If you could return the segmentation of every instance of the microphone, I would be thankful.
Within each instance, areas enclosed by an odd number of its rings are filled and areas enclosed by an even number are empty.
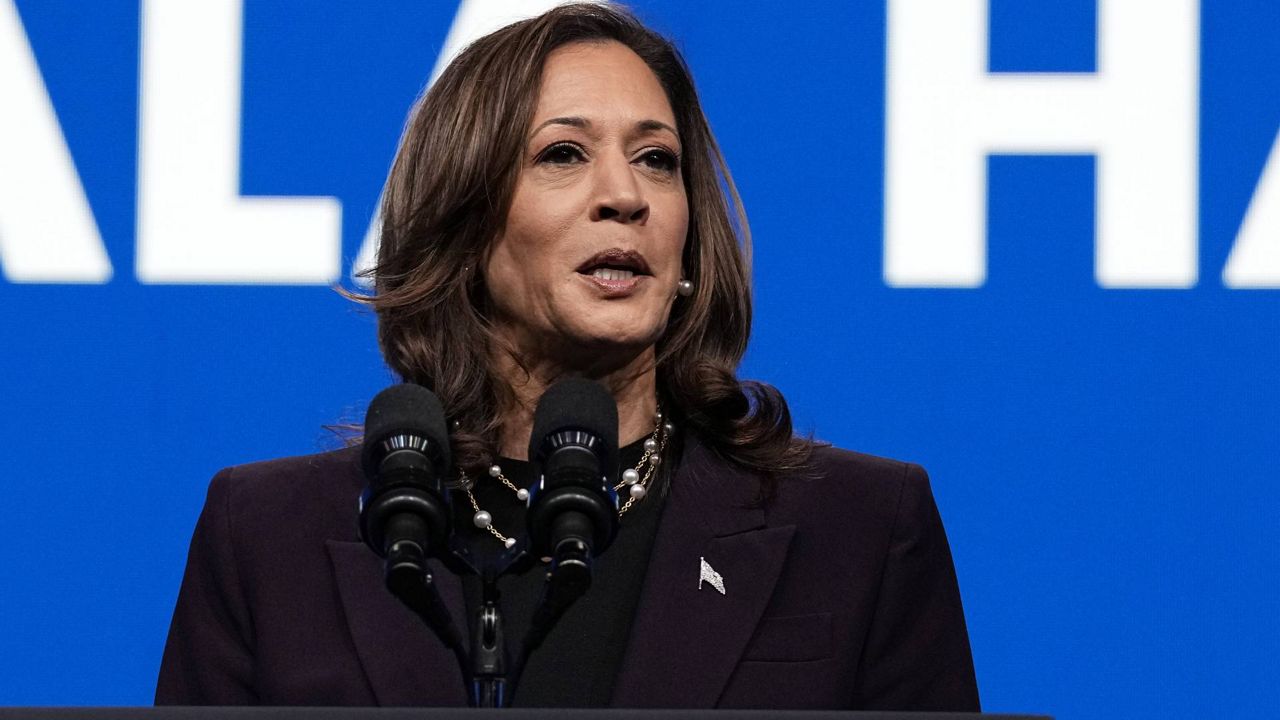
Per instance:
[[[592,559],[607,549],[618,531],[618,499],[613,487],[617,475],[618,409],[610,393],[600,384],[582,379],[572,378],[559,381],[544,392],[535,410],[529,458],[541,465],[541,477],[532,490],[526,517],[530,545],[536,557],[552,558],[542,597],[531,618],[517,666],[518,678],[533,651],[537,649],[569,607],[586,592],[591,583]]]
[[[374,398],[367,411],[361,461],[368,484],[361,496],[359,520],[361,538],[377,554],[387,560],[386,570],[389,583],[402,572],[414,575],[426,572],[425,558],[445,553],[451,526],[451,517],[444,489],[451,462],[450,448],[443,409],[435,394],[423,387],[407,383],[388,387]]]
[[[384,578],[387,589],[423,620],[454,653],[467,686],[472,685],[467,653],[458,629],[441,597],[426,560],[436,556],[449,563],[448,541],[451,533],[451,517],[444,485],[452,462],[443,409],[436,395],[422,386],[406,383],[385,388],[371,401],[366,416],[361,462],[368,483],[360,498],[359,525],[361,539],[378,555],[385,559]]]
[[[529,457],[542,467],[541,477],[531,492],[527,521],[530,544],[538,557],[553,557],[553,574],[562,571],[566,577],[589,584],[591,558],[605,551],[614,539],[618,528],[618,498],[613,488],[618,471],[618,417],[616,404],[611,394],[600,383],[578,378],[569,378],[557,382],[544,393],[535,410]]]

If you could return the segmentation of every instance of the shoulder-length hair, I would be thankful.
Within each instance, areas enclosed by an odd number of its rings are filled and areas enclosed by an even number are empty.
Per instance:
[[[492,243],[502,231],[513,196],[528,131],[537,105],[544,62],[556,48],[579,42],[620,42],[641,57],[662,85],[674,112],[683,152],[682,171],[691,215],[682,269],[697,289],[691,297],[677,299],[656,352],[658,388],[668,417],[693,429],[703,442],[727,460],[771,478],[802,467],[809,444],[795,438],[785,398],[771,385],[737,380],[736,370],[747,346],[751,325],[750,236],[742,204],[700,105],[690,72],[674,45],[616,6],[583,3],[561,6],[535,18],[509,25],[469,45],[446,69],[412,112],[383,194],[381,237],[373,276],[375,294],[363,299],[377,311],[379,342],[388,366],[402,378],[435,390],[452,421],[455,463],[474,478],[493,460],[501,410],[512,400],[510,386],[490,362],[494,336],[481,266]]]

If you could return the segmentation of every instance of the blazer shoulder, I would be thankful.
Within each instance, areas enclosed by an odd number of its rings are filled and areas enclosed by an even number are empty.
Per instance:
[[[862,528],[862,532],[889,533],[896,526],[902,513],[913,513],[921,503],[932,503],[932,494],[927,473],[917,464],[829,446],[814,446],[804,471],[779,479],[774,497],[767,509],[772,522],[819,523],[851,532],[854,527]]]
[[[839,493],[843,490],[854,490],[860,493],[867,493],[899,495],[905,491],[920,491],[927,488],[929,483],[927,472],[919,464],[849,450],[827,445],[813,447],[809,462],[810,474],[826,490]]]
[[[328,518],[348,510],[354,517],[358,496],[363,486],[363,477],[359,463],[359,447],[350,447],[332,451],[253,462],[230,466],[218,472],[210,483],[208,504],[217,499],[229,514],[244,523],[257,521],[268,525],[306,518]]]
[[[353,446],[324,452],[242,463],[224,468],[219,474],[234,476],[239,483],[253,484],[258,483],[303,482],[342,473],[359,472],[360,446]]]

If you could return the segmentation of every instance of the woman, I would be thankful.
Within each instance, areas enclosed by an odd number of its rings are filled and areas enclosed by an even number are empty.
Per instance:
[[[435,390],[453,422],[456,526],[478,552],[496,552],[522,532],[523,492],[534,472],[525,459],[534,405],[549,383],[570,374],[604,382],[618,401],[625,492],[618,540],[598,561],[595,581],[529,662],[515,704],[977,710],[978,700],[963,615],[946,539],[923,471],[916,466],[828,448],[793,437],[786,403],[775,389],[734,375],[748,340],[751,312],[745,217],[682,60],[670,44],[618,9],[593,4],[565,6],[478,40],[449,67],[415,110],[387,184],[374,296],[384,357],[399,376]],[[354,500],[363,483],[354,450],[233,467],[215,477],[196,532],[160,675],[157,703],[461,705],[466,695],[452,654],[382,587],[380,560],[356,538]],[[526,625],[543,574],[538,567],[501,585],[512,637]],[[478,603],[474,581],[439,572],[440,591],[458,619]]]

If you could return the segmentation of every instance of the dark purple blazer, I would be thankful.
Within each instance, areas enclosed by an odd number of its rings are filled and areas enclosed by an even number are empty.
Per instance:
[[[757,482],[692,440],[672,481],[612,702],[619,707],[839,708],[978,711],[979,705],[971,655],[950,552],[925,472],[913,465],[830,448],[815,450],[816,479],[782,479],[776,498],[763,508],[751,506]],[[160,671],[157,704],[460,706],[467,702],[455,658],[420,621],[383,587],[381,562],[356,536],[357,497],[363,485],[356,449],[230,467],[213,478],[194,536]],[[465,618],[459,578],[440,571],[440,589],[457,622]],[[723,577],[724,595],[698,579],[702,557]]]

